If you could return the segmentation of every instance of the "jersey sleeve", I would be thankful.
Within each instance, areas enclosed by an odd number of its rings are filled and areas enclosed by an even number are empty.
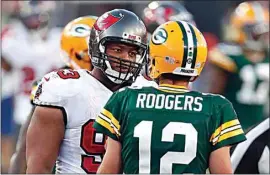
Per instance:
[[[61,70],[51,72],[51,73],[45,75],[38,84],[33,98],[33,104],[37,106],[49,107],[54,108],[60,109],[63,113],[64,121],[67,125],[68,128],[76,118],[69,117],[72,115],[75,115],[80,108],[81,103],[82,99],[82,95],[80,95],[83,90],[83,86],[82,81],[78,80],[81,75],[79,71],[75,71],[64,69],[59,69]]]
[[[48,106],[63,107],[64,105],[64,98],[66,98],[62,95],[61,90],[61,88],[66,88],[63,86],[61,86],[62,82],[55,78],[53,77],[57,76],[54,71],[50,73],[45,75],[42,79],[38,84],[37,87],[34,87],[33,92],[34,93],[33,98],[33,102],[35,105],[44,106]],[[64,92],[65,90],[62,89]]]
[[[227,46],[224,44],[219,44],[218,46],[210,50],[208,55],[209,59],[210,62],[220,68],[228,72],[236,72],[237,68],[237,66],[233,59],[229,56],[230,54],[228,51],[229,49],[229,52],[237,52],[233,50],[235,50],[238,49],[233,46]],[[231,53],[231,54],[235,54],[236,53]]]
[[[38,88],[39,81],[40,82],[42,81],[40,80],[36,80],[38,81],[34,81],[32,85],[32,88],[30,96],[30,102],[33,106],[34,105],[34,101],[33,103],[35,95]]]
[[[246,140],[246,138],[236,114],[231,102],[224,98],[224,103],[220,105],[219,106],[217,110],[216,116],[213,119],[213,129],[211,134],[210,141],[212,145],[212,149],[213,151],[217,149],[222,147],[236,144]]]
[[[123,118],[124,112],[123,110],[125,105],[124,104],[123,95],[121,91],[118,91],[113,94],[108,101],[104,107],[98,115],[94,124],[94,127],[97,131],[102,133],[117,141],[120,141],[121,133],[121,119]]]

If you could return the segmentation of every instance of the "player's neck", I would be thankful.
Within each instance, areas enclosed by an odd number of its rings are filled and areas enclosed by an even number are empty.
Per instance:
[[[184,87],[188,88],[189,82],[185,81],[177,80],[166,79],[163,79],[159,80],[159,85],[163,84],[167,84],[171,85]]]
[[[106,87],[110,90],[114,92],[115,91],[123,87],[123,84],[116,84],[114,83],[110,80],[108,78],[100,69],[94,68],[91,73],[92,75],[93,76]]]

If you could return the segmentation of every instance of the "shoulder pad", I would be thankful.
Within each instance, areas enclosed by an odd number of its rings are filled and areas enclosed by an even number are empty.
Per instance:
[[[218,94],[212,94],[216,100],[218,105],[221,104],[226,104],[231,103],[225,96]]]
[[[79,71],[75,71],[70,69],[59,69],[61,70],[51,72],[51,73],[47,74],[43,77],[41,82],[38,85],[37,90],[35,94],[34,101],[35,104],[51,105],[58,106],[62,106],[66,99],[76,95],[79,94],[84,86],[83,80],[80,79],[83,73],[83,70]]]
[[[230,103],[231,103],[227,98],[220,94],[206,93],[201,93],[202,95],[210,97],[214,100],[214,105],[224,105]]]
[[[75,70],[77,71],[70,69],[59,69],[61,70],[54,71],[48,74],[43,77],[42,82],[44,82],[44,84],[48,84],[48,87],[50,87],[50,91],[54,91],[56,94],[60,94],[66,96],[72,96],[77,93],[78,93],[78,88],[82,87],[80,86],[82,82],[81,80],[82,78],[82,70]]]
[[[203,92],[200,94],[208,96],[213,96],[218,97],[223,99],[227,99],[222,95],[220,94],[208,93]]]

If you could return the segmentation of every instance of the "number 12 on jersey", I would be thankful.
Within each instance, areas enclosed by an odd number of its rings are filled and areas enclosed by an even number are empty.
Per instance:
[[[160,162],[160,173],[172,173],[172,168],[173,164],[188,164],[196,157],[197,147],[197,138],[198,134],[196,130],[191,123],[174,122],[169,122],[162,130],[162,135],[161,142],[174,142],[174,135],[176,134],[185,135],[185,151],[181,152],[169,151],[161,157]],[[156,144],[152,142],[152,135],[153,121],[142,121],[134,127],[134,137],[139,138],[139,173],[150,173],[151,167],[151,144]]]

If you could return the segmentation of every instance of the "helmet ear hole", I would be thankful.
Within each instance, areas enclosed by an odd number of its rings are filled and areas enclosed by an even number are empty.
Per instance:
[[[155,65],[155,59],[153,57],[152,61],[152,65],[156,66]]]
[[[82,58],[80,54],[76,53],[75,52],[75,56],[78,60],[82,60]]]

